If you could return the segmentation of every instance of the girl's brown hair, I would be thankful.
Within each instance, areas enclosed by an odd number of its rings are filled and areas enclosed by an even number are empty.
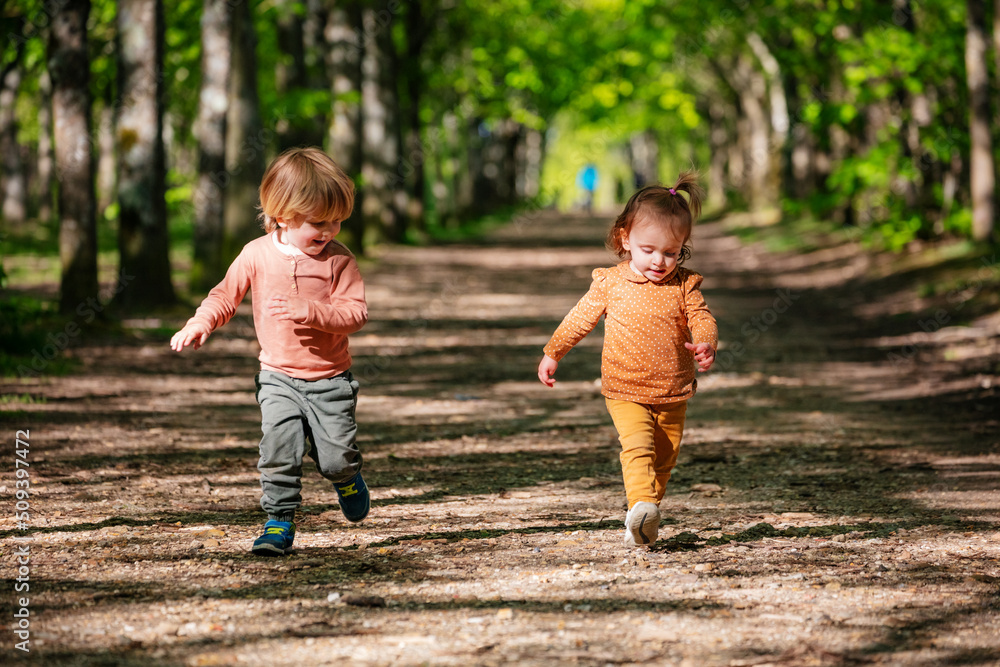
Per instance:
[[[265,231],[269,233],[276,229],[278,218],[287,219],[299,216],[308,216],[314,221],[328,221],[341,222],[350,216],[354,205],[354,183],[328,155],[318,148],[290,148],[277,157],[267,168],[260,186],[260,211],[259,218]]]
[[[637,219],[650,219],[670,226],[677,236],[683,239],[683,247],[677,261],[678,266],[691,256],[691,249],[688,243],[694,221],[700,214],[705,193],[697,181],[698,175],[696,171],[686,171],[681,173],[673,186],[651,185],[638,190],[629,200],[607,235],[606,246],[620,258],[626,258],[630,254],[623,248],[623,239],[628,236]],[[687,198],[681,195],[682,191],[687,193]]]

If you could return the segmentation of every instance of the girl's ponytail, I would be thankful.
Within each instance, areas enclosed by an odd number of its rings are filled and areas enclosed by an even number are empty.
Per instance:
[[[689,170],[681,173],[676,182],[670,190],[672,194],[676,192],[686,192],[688,196],[687,201],[691,216],[694,220],[700,216],[702,205],[705,195],[705,191],[698,183],[698,172]]]

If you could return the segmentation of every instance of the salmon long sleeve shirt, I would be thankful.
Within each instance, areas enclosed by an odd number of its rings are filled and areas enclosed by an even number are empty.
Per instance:
[[[680,266],[669,278],[656,282],[634,272],[625,261],[616,266],[593,270],[593,282],[589,290],[566,316],[544,348],[544,353],[558,362],[605,317],[605,334],[602,355],[602,394],[608,398],[646,404],[661,404],[683,401],[693,396],[697,388],[695,359],[692,352],[683,346],[685,342],[718,345],[718,327],[700,290],[703,276]]]
[[[247,244],[228,270],[222,282],[211,290],[189,322],[201,322],[214,331],[230,320],[247,292],[251,291],[255,330],[261,349],[259,357],[262,369],[276,371],[298,379],[315,380],[333,377],[349,369],[352,364],[347,335],[363,328],[368,316],[363,282],[354,256],[344,245],[333,239],[319,256],[283,253],[269,234]],[[282,320],[269,315],[264,309],[275,294],[305,299],[309,308],[306,317],[300,321]]]

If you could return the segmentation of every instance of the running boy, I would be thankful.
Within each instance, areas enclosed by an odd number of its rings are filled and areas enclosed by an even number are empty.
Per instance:
[[[363,281],[353,254],[335,238],[354,205],[354,184],[335,162],[317,148],[294,148],[277,157],[266,170],[260,188],[260,216],[266,235],[247,244],[228,270],[222,282],[210,291],[192,318],[171,338],[171,348],[177,352],[189,345],[198,350],[212,333],[231,319],[247,291],[251,290],[254,324],[260,347],[261,369],[255,379],[262,416],[259,468],[262,492],[260,503],[268,518],[261,536],[254,541],[252,553],[262,556],[278,556],[290,553],[295,533],[294,515],[301,502],[302,461],[306,452],[316,461],[320,474],[333,482],[343,514],[351,522],[361,522],[370,509],[369,491],[361,475],[363,459],[356,443],[355,409],[359,385],[352,376],[347,335],[359,331],[368,319]]]
[[[694,218],[700,213],[702,192],[693,173],[684,172],[673,187],[649,186],[634,193],[607,236],[607,246],[624,260],[615,267],[594,270],[592,287],[566,316],[545,347],[537,374],[542,383],[552,387],[559,360],[605,317],[605,333],[602,356],[602,392],[622,445],[621,461],[628,506],[625,522],[625,544],[631,546],[652,545],[657,539],[660,516],[658,507],[678,456],[688,399],[696,392],[695,362],[700,371],[708,371],[714,362],[718,338],[717,326],[700,291],[703,276],[680,265],[690,256],[689,242]]]

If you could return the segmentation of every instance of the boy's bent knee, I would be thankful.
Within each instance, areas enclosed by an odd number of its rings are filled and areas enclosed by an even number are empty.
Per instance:
[[[318,470],[323,477],[333,482],[338,483],[345,482],[353,478],[357,473],[361,471],[361,460],[351,461],[345,458],[341,457],[335,461],[327,461],[317,465]]]

